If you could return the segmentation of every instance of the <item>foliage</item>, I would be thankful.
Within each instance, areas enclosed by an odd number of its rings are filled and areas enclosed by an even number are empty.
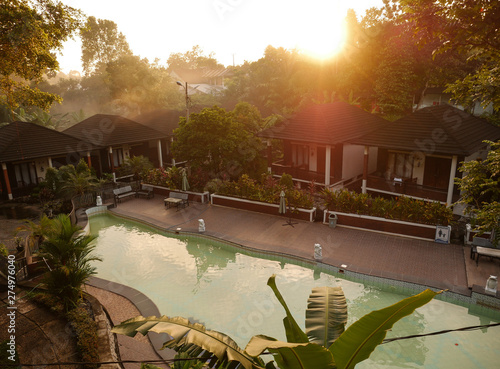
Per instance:
[[[246,130],[244,125],[235,119],[234,115],[215,105],[213,108],[204,108],[201,113],[190,115],[189,120],[182,118],[178,127],[174,132],[176,139],[172,145],[174,157],[188,160],[190,166],[195,169],[200,168],[212,178],[225,176],[236,178],[243,173],[253,173],[262,171],[260,150],[263,148],[260,139],[250,132]]]
[[[150,170],[153,168],[153,164],[151,163],[149,159],[141,155],[139,156],[134,156],[130,158],[126,159],[124,163],[120,169],[120,174],[133,174],[135,180],[138,181]]]
[[[325,287],[313,290],[310,296],[306,316],[306,328],[310,334],[310,338],[303,332],[291,314],[285,301],[278,289],[273,274],[267,282],[285,311],[286,315],[283,321],[288,342],[282,342],[270,337],[261,335],[253,336],[243,352],[228,336],[221,333],[207,330],[202,324],[191,323],[186,319],[179,317],[170,318],[166,316],[145,318],[141,316],[130,319],[113,328],[112,332],[133,337],[139,332],[144,335],[150,331],[158,333],[167,333],[173,337],[162,346],[171,348],[181,353],[189,353],[191,357],[207,363],[211,367],[228,364],[236,366],[239,362],[245,369],[264,369],[264,364],[259,356],[266,350],[272,353],[278,367],[284,369],[320,369],[327,368],[350,369],[367,358],[384,339],[387,333],[397,321],[413,313],[415,309],[427,303],[440,292],[434,292],[428,289],[417,295],[406,298],[386,308],[369,313],[343,331],[343,326],[347,320],[347,306],[341,287]],[[265,367],[269,369],[275,368],[274,362],[269,362]],[[336,329],[338,325],[342,326],[340,330]]]
[[[67,313],[66,315],[75,330],[77,337],[77,348],[83,362],[93,363],[94,362],[99,362],[99,351],[97,331],[98,327],[96,322],[92,318],[86,308],[82,306],[78,306]],[[87,364],[83,366],[86,369],[96,369],[100,364]]]
[[[279,181],[279,183],[280,185],[285,187],[285,188],[289,189],[293,188],[293,179],[291,175],[286,173],[283,173]]]
[[[9,253],[9,252],[6,246],[3,242],[0,242],[0,256],[8,257]]]
[[[494,230],[494,243],[498,244],[500,237],[500,141],[496,142],[486,141],[491,147],[485,160],[476,160],[463,162],[459,170],[464,174],[462,178],[457,178],[456,181],[462,194],[462,199],[458,202],[466,205],[466,212],[472,215],[472,225],[478,230],[480,234]]]
[[[346,190],[332,190],[326,189],[321,192],[325,207],[331,211],[359,214],[412,222],[435,225],[438,224],[443,225],[447,225],[452,221],[453,215],[452,210],[438,202],[432,202],[419,200],[404,196],[388,199],[378,197],[374,198],[367,194],[358,193]]]
[[[66,309],[77,306],[81,292],[81,287],[91,275],[95,274],[95,268],[89,264],[93,261],[98,261],[102,259],[92,255],[96,245],[91,244],[96,236],[83,235],[80,227],[72,224],[70,219],[66,214],[61,214],[51,221],[51,226],[48,232],[44,236],[45,238],[41,245],[41,256],[45,258],[51,267],[44,277],[44,281],[50,293],[61,298]]]
[[[28,106],[36,106],[46,111],[54,102],[61,100],[57,95],[41,91],[36,85],[42,78],[45,73],[56,71],[59,67],[56,57],[55,51],[62,49],[63,44],[79,27],[80,12],[65,5],[61,2],[56,0],[12,0],[2,3],[0,10],[0,23],[3,29],[0,33],[0,60],[0,105],[7,106],[9,110],[13,111],[21,105]],[[35,86],[30,84],[35,82]]]
[[[199,45],[194,45],[192,49],[184,53],[171,53],[167,61],[169,71],[172,71],[186,69],[210,68],[212,69],[223,68],[223,65],[219,64],[214,57],[214,53],[209,53],[209,55],[205,57],[203,50]]]
[[[499,1],[481,0],[476,1],[462,0],[444,0],[438,1],[416,0],[399,0],[403,6],[404,14],[401,15],[402,19],[412,24],[418,43],[425,44],[438,39],[439,43],[435,53],[442,53],[450,50],[454,50],[464,54],[470,63],[478,65],[478,67],[464,78],[450,84],[448,90],[453,92],[456,99],[461,103],[470,106],[471,101],[480,101],[484,107],[491,103],[497,112],[500,108],[500,98],[498,81],[500,77],[500,71],[498,64],[500,57],[500,36],[498,30],[498,18],[500,11],[500,5]]]
[[[80,28],[80,35],[82,42],[82,55],[81,59],[84,72],[88,75],[93,71],[122,56],[131,54],[129,46],[124,35],[118,31],[116,23],[110,20],[100,19],[99,20],[92,16],[88,17],[84,27]]]
[[[79,305],[68,311],[65,310],[64,301],[59,297],[43,292],[28,293],[35,302],[48,308],[55,313],[64,317],[69,321],[76,336],[78,351],[83,362],[99,362],[99,352],[97,331],[98,327],[96,322],[93,320],[92,313],[86,304],[83,300]],[[95,369],[98,364],[87,364],[83,366],[87,369]]]
[[[265,176],[263,182],[259,183],[244,173],[237,181],[223,180],[217,182],[216,190],[217,194],[245,198],[251,200],[260,201],[273,204],[279,204],[281,190],[285,191],[285,196],[290,206],[297,208],[311,209],[314,205],[314,201],[310,192],[293,187],[289,188],[281,184],[278,185],[275,180],[269,179],[270,176]]]

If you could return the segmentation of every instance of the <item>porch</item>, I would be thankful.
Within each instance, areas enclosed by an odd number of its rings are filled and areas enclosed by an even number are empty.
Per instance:
[[[298,166],[288,165],[284,163],[284,159],[279,161],[271,164],[271,171],[274,175],[281,176],[284,174],[288,174],[291,175],[294,181],[297,182],[309,183],[314,181],[318,185],[324,186],[333,184],[341,180],[332,176],[328,176],[323,173],[314,171],[307,170],[305,166]]]
[[[381,176],[372,175],[367,176],[366,192],[382,196],[398,196],[403,195],[414,198],[431,201],[438,201],[444,204],[447,202],[448,190],[417,184],[416,179],[404,178],[396,178],[388,180]],[[347,187],[351,190],[359,191],[362,187],[362,180],[358,180]],[[455,190],[452,196],[452,201],[453,203],[459,200],[459,193]]]

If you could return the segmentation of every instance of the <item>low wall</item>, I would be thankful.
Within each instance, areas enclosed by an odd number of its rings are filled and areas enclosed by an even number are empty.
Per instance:
[[[324,210],[324,224],[329,224],[328,218],[330,214],[337,214],[337,225],[347,226],[362,229],[374,230],[375,231],[389,233],[401,236],[420,238],[434,241],[436,236],[436,226],[424,224],[414,223],[404,221],[388,219],[370,216],[329,211]]]
[[[211,194],[211,201],[212,205],[217,205],[230,207],[252,211],[274,215],[279,215],[279,204],[272,204],[240,198],[224,196],[215,194]],[[316,208],[306,209],[299,208],[296,213],[288,210],[285,215],[287,217],[314,222],[316,212]]]

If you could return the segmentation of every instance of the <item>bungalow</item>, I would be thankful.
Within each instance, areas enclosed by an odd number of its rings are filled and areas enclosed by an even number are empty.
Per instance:
[[[290,174],[295,182],[314,182],[319,185],[328,186],[342,185],[361,177],[364,166],[364,146],[349,142],[355,138],[369,133],[386,125],[386,121],[355,106],[340,101],[334,103],[310,106],[283,123],[263,131],[258,135],[268,139],[268,168],[270,172],[280,176],[284,173]],[[283,141],[283,158],[273,163],[271,156],[271,139],[279,139]],[[377,161],[377,155],[376,148],[370,149],[368,168],[375,170]]]
[[[168,161],[175,165],[175,160],[172,154],[170,145],[174,138],[174,130],[179,127],[179,123],[180,117],[185,115],[185,111],[162,109],[157,109],[140,115],[133,118],[133,120],[143,125],[163,133],[167,138],[164,143],[162,139],[162,151],[164,155],[165,163]]]
[[[68,164],[77,164],[82,157],[88,157],[101,147],[96,144],[91,150],[79,139],[57,131],[32,123],[16,121],[0,128],[0,161],[3,173],[0,180],[1,197],[7,199],[28,195],[37,184],[45,179],[46,168],[57,167]]]
[[[97,162],[97,166],[94,167],[98,173],[109,172],[115,175],[116,169],[122,165],[125,160],[133,156],[137,156],[142,155],[150,159],[155,166],[162,167],[163,163],[165,157],[162,148],[168,138],[167,134],[148,127],[129,119],[116,115],[97,114],[80,122],[65,130],[64,133],[79,139],[86,143],[86,148],[88,152],[93,151],[97,148],[103,148],[96,151],[96,156],[91,158],[92,163]]]
[[[459,199],[459,193],[454,181],[457,176],[457,168],[460,162],[486,158],[488,147],[484,140],[497,141],[500,137],[500,129],[483,119],[476,117],[449,105],[436,105],[421,109],[394,122],[385,125],[367,134],[347,140],[351,144],[365,146],[365,163],[372,161],[367,158],[375,149],[376,157],[375,168],[365,164],[361,186],[362,192],[369,192],[381,194],[396,195],[404,194],[412,197],[440,201],[449,205]]]

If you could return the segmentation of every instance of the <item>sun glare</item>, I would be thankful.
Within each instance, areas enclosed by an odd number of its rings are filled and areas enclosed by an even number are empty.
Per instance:
[[[346,31],[343,16],[329,14],[317,15],[302,28],[298,38],[297,47],[299,50],[316,59],[324,60],[333,57],[343,49],[346,39]]]

